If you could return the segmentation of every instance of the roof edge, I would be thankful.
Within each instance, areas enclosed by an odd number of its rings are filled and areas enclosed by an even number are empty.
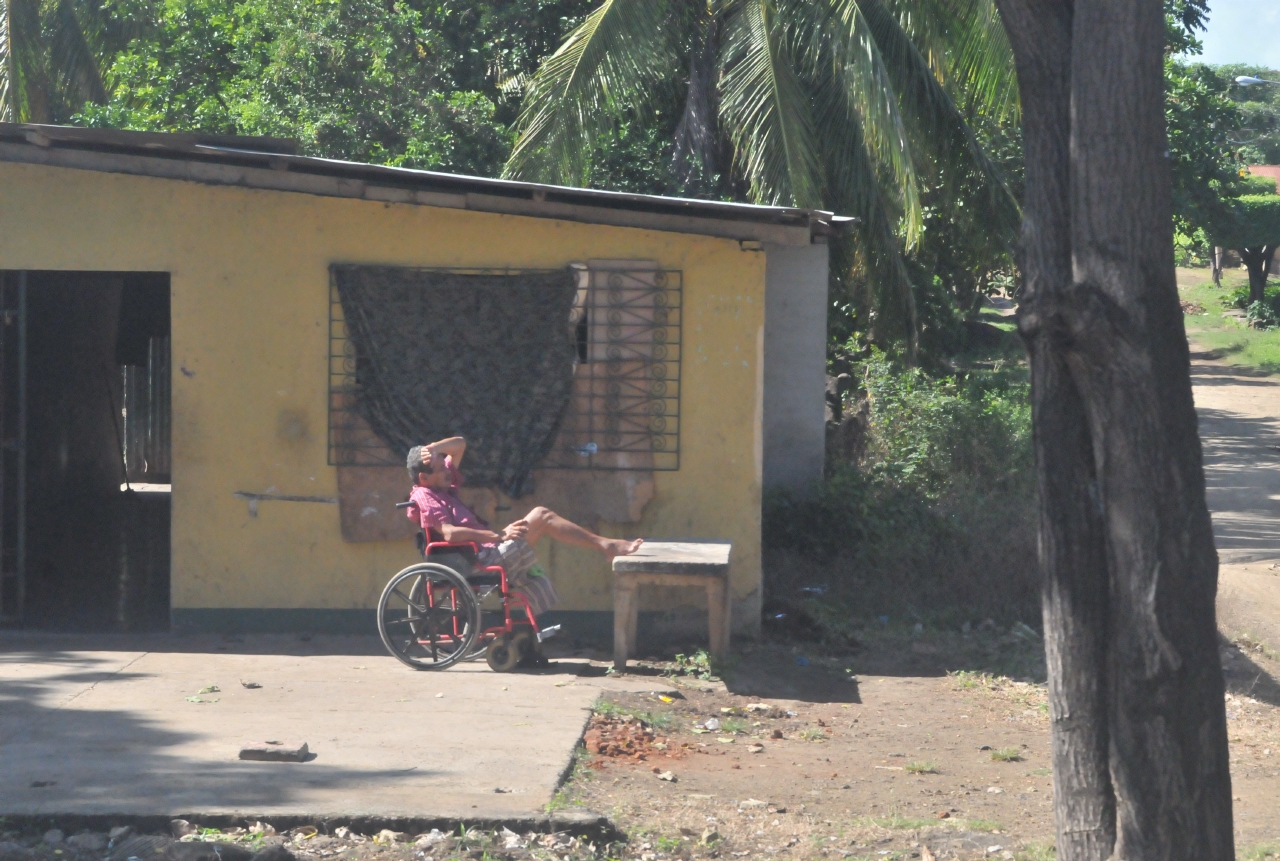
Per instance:
[[[844,232],[857,220],[822,211],[614,192],[484,178],[298,156],[295,141],[213,135],[157,133],[0,123],[0,160],[234,186],[555,219],[794,245],[820,242]]]

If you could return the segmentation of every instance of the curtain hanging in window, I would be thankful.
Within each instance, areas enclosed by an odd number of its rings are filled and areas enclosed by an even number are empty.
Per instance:
[[[577,284],[571,270],[476,274],[440,270],[361,266],[334,266],[332,272],[339,293],[348,336],[356,347],[356,410],[390,448],[403,454],[412,446],[454,435],[466,436],[468,446],[463,468],[469,484],[495,487],[516,498],[530,491],[530,473],[542,461],[552,445],[572,393],[575,346],[568,322]]]

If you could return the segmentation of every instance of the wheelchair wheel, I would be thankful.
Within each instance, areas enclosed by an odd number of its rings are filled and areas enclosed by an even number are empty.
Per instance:
[[[494,639],[490,644],[486,652],[486,659],[489,666],[494,672],[504,673],[514,670],[522,658],[522,650],[515,637],[509,634],[505,634]]]
[[[480,628],[480,610],[473,591],[464,578],[451,568],[433,563],[421,563],[405,569],[394,576],[383,591],[378,608],[378,625],[380,637],[390,653],[406,665],[422,670],[443,669],[467,657],[472,650]]]

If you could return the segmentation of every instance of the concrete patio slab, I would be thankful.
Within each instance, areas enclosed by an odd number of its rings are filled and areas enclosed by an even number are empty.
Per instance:
[[[173,816],[190,813],[327,818],[501,820],[540,814],[569,765],[592,704],[602,689],[669,690],[663,678],[583,676],[586,661],[566,661],[539,673],[494,674],[482,660],[437,673],[414,672],[384,654],[374,638],[245,638],[231,644],[169,637],[70,637],[9,635],[0,638],[0,815]],[[276,739],[307,742],[314,757],[303,763],[241,761],[237,755],[245,742]]]

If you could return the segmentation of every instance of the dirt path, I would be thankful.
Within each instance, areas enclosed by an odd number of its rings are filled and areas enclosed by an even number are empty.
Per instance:
[[[1280,380],[1244,368],[1215,363],[1207,352],[1193,348],[1192,378],[1204,450],[1207,490],[1221,566],[1219,600],[1220,621],[1230,633],[1250,635],[1274,649],[1280,646]]]
[[[1019,643],[1017,630],[929,632],[871,642],[855,657],[820,661],[781,646],[744,651],[727,686],[692,687],[675,703],[642,694],[613,698],[612,712],[596,719],[602,734],[634,732],[641,724],[624,722],[629,714],[653,723],[655,736],[628,747],[593,746],[567,790],[567,798],[610,814],[633,836],[625,855],[647,859],[699,856],[814,858],[1049,858],[1053,832],[1048,720],[1043,686],[966,671],[967,667],[1010,666],[1006,652],[1034,651],[1037,644]],[[1276,646],[1280,646],[1280,380],[1217,363],[1197,350],[1192,371],[1204,447],[1209,502],[1223,565],[1219,612],[1230,643],[1223,649],[1237,842],[1243,858],[1273,857],[1280,848],[1280,684]],[[711,718],[725,719],[714,733],[698,730]]]

